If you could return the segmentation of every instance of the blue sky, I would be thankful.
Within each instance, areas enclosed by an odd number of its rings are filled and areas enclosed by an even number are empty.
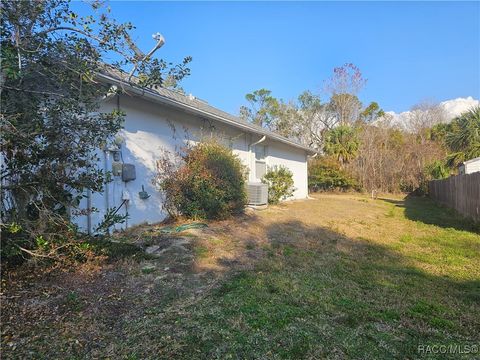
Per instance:
[[[404,111],[422,100],[442,101],[454,98],[471,96],[480,98],[480,2],[207,2],[109,2],[112,10],[111,15],[120,21],[131,21],[138,28],[133,32],[140,47],[147,52],[154,44],[151,34],[159,32],[165,36],[166,43],[157,54],[166,60],[178,62],[185,56],[192,55],[191,74],[182,84],[186,91],[226,111],[237,114],[239,107],[245,103],[244,95],[256,89],[265,88],[272,90],[274,96],[288,100],[296,97],[306,88],[320,94],[324,80],[330,76],[333,68],[348,62],[356,64],[369,81],[359,96],[363,102],[377,101],[385,110]],[[74,7],[83,7],[77,2]]]

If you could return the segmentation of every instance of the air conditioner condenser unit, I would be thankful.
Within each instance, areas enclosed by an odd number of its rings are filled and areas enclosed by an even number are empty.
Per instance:
[[[268,186],[267,184],[251,182],[247,184],[247,192],[248,204],[251,205],[266,205],[268,202]]]

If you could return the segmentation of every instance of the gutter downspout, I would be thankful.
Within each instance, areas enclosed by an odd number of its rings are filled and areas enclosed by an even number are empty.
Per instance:
[[[109,185],[108,181],[105,181],[104,187],[105,207],[105,208],[106,213],[109,209]],[[109,157],[107,149],[104,149],[104,173],[107,174],[108,170],[108,164],[107,162]],[[110,233],[110,229],[107,229],[107,233],[109,234]]]
[[[101,100],[105,102],[111,99],[118,94],[118,87],[115,85],[111,85],[106,94],[103,96]]]
[[[261,143],[266,140],[266,135],[264,135],[261,139],[256,142],[250,144],[249,146],[250,148],[260,143]]]
[[[315,198],[311,197],[308,192],[308,183],[307,185],[307,199],[310,199],[315,200]],[[311,155],[311,159],[312,159],[318,156],[319,153],[317,151],[312,157]],[[307,171],[307,178],[308,176],[308,169]]]
[[[91,195],[92,197],[91,190],[89,189],[87,189],[87,231],[88,235],[92,235],[92,223],[91,214],[92,206],[92,202]]]

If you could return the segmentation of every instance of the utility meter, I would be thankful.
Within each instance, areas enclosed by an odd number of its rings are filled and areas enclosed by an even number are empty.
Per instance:
[[[113,162],[112,163],[112,172],[113,176],[121,176],[122,174],[122,163],[120,162],[115,161]]]
[[[125,182],[132,181],[136,179],[136,175],[135,166],[134,164],[130,164],[124,163],[122,166],[122,180]]]
[[[120,151],[114,151],[112,152],[114,161],[118,162],[119,161],[120,161],[121,156]]]

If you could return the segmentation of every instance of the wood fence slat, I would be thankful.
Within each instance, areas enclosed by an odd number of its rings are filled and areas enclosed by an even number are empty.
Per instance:
[[[446,179],[440,180],[434,180],[429,182],[429,196],[436,201],[446,206],[456,209],[459,213],[476,221],[480,221],[480,172],[474,172],[476,173],[462,175],[452,176]]]

